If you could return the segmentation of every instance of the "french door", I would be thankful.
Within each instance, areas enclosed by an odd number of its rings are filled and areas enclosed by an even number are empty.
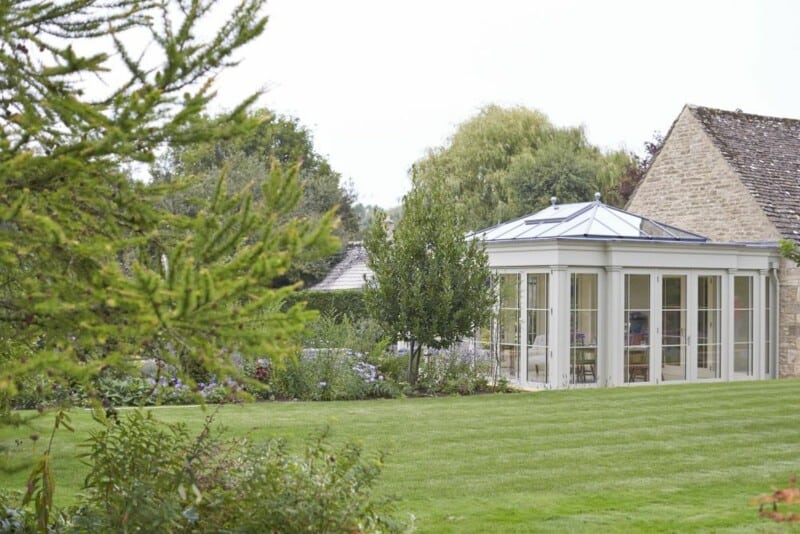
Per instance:
[[[735,379],[752,377],[754,373],[754,292],[752,276],[733,276],[733,357],[732,374]]]

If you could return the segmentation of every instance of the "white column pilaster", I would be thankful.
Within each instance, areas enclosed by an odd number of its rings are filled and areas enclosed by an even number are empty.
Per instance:
[[[548,381],[552,388],[566,388],[569,384],[569,360],[570,286],[569,273],[566,266],[558,265],[550,267],[549,309],[551,330],[550,339],[550,345],[548,353],[549,363],[549,374]]]
[[[599,304],[600,312],[606,316],[605,322],[606,326],[603,347],[598,347],[598,385],[613,386],[623,385],[624,378],[624,275],[620,266],[607,266],[606,271],[606,285],[605,299]]]

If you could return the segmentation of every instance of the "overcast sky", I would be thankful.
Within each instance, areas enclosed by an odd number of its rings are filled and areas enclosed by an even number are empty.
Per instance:
[[[260,87],[268,90],[260,103],[279,113],[295,116],[314,133],[315,147],[345,179],[352,179],[361,203],[395,206],[411,185],[406,171],[431,147],[442,145],[458,126],[487,104],[521,105],[544,112],[558,126],[583,125],[591,142],[607,149],[626,148],[639,152],[655,130],[665,134],[685,103],[800,119],[800,2],[787,1],[535,1],[407,0],[395,2],[372,0],[271,0],[266,8],[270,18],[265,34],[242,52],[243,64],[220,78],[220,103],[231,103]]]

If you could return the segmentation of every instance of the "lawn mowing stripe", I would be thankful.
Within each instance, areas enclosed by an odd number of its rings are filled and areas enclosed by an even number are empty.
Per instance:
[[[299,449],[302,439],[331,423],[332,439],[338,442],[353,439],[362,443],[367,451],[385,450],[387,462],[377,492],[404,497],[398,506],[404,512],[416,513],[420,532],[583,532],[610,531],[686,532],[697,531],[736,532],[770,528],[746,505],[749,499],[787,481],[790,475],[800,470],[799,380],[586,389],[465,397],[321,403],[275,403],[223,407],[217,418],[238,435],[249,433],[257,441],[272,436],[289,436],[291,448]],[[207,413],[196,409],[158,408],[155,414],[163,420],[183,421],[196,430]],[[67,465],[71,478],[56,464],[61,491],[77,487],[85,469],[79,465]],[[57,452],[72,450],[79,439],[64,433]],[[79,429],[92,427],[86,415],[74,416]],[[0,445],[14,441],[9,429],[0,430]],[[18,459],[27,455],[13,449],[8,455]],[[43,436],[49,425],[35,425]]]

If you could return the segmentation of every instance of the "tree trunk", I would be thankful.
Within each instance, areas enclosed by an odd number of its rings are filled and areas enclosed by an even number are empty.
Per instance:
[[[422,345],[417,343],[416,339],[411,339],[410,344],[410,350],[408,366],[408,381],[411,386],[415,386],[417,382],[418,378],[419,367]]]

